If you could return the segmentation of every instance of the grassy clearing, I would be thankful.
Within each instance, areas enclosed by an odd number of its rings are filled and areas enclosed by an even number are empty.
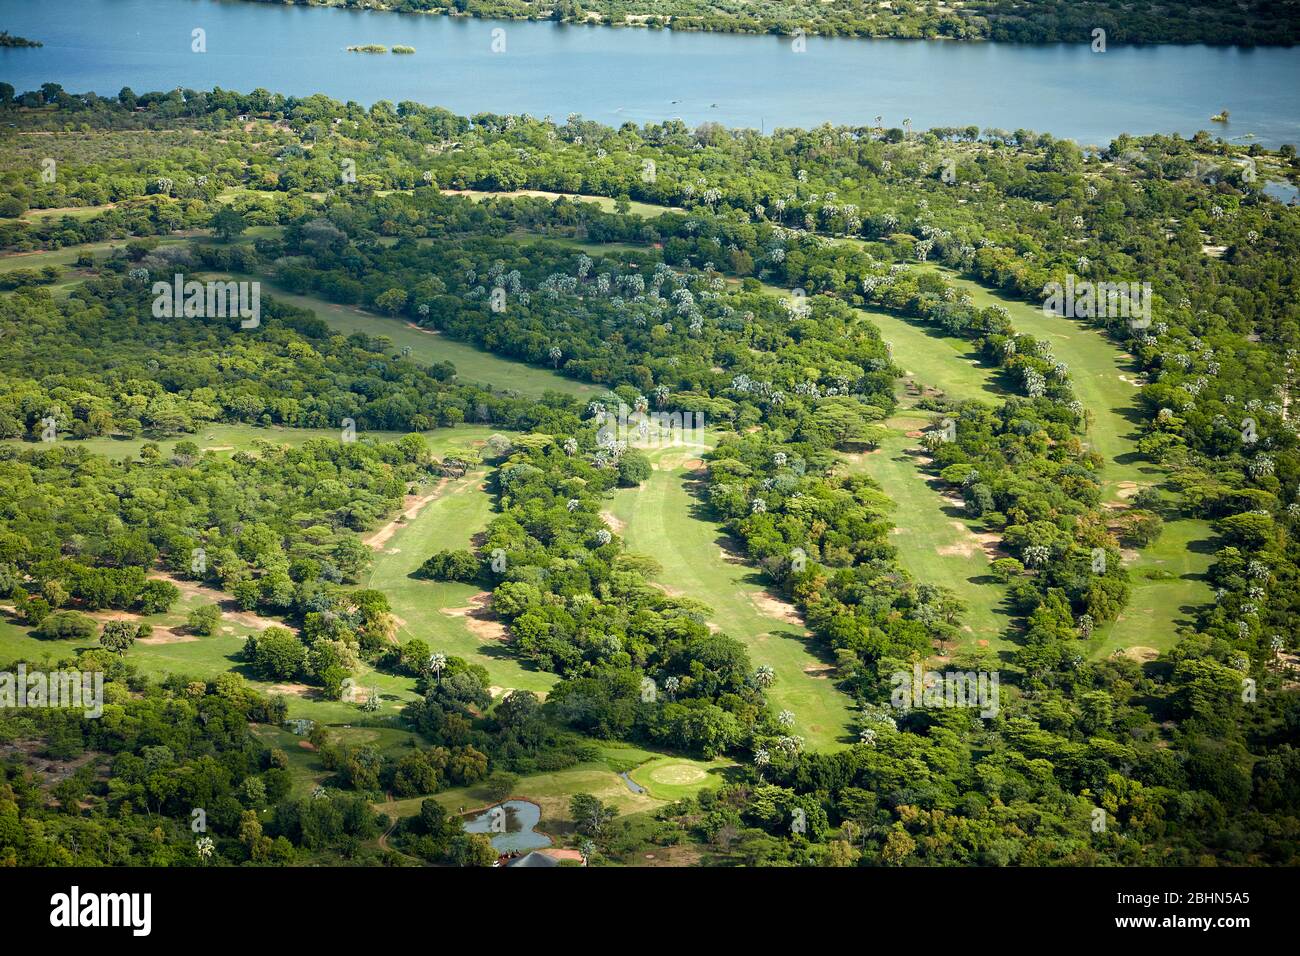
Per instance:
[[[427,364],[450,362],[456,367],[458,378],[464,381],[483,383],[499,390],[507,390],[533,397],[541,397],[547,390],[582,396],[594,395],[604,390],[596,386],[567,378],[549,370],[506,359],[433,331],[419,329],[403,320],[375,314],[356,307],[343,306],[315,297],[295,294],[262,277],[240,275],[235,278],[259,279],[265,292],[299,307],[310,309],[334,329],[345,334],[360,332],[373,336],[384,336],[397,348],[409,347],[414,360]]]
[[[664,801],[646,794],[634,794],[616,773],[600,763],[586,763],[562,770],[531,775],[521,778],[511,797],[529,800],[539,805],[542,812],[538,829],[561,840],[575,830],[569,810],[569,801],[576,793],[586,793],[597,797],[604,803],[616,806],[621,815],[651,811],[663,805]],[[481,784],[442,791],[431,796],[450,813],[459,814],[486,807],[496,803]],[[394,818],[411,816],[419,812],[420,805],[426,797],[414,797],[377,804],[376,809]]]
[[[356,704],[322,699],[313,688],[298,684],[279,684],[253,679],[241,659],[245,639],[257,629],[227,612],[215,634],[203,638],[186,633],[185,620],[191,610],[205,604],[215,603],[222,595],[208,589],[198,589],[185,594],[167,614],[130,617],[153,626],[156,634],[169,632],[179,639],[155,643],[137,642],[125,655],[144,674],[157,679],[173,673],[207,681],[226,671],[242,674],[252,688],[261,693],[284,695],[290,717],[304,717],[331,723],[352,721],[362,716]],[[96,641],[41,640],[6,614],[0,629],[0,661],[30,660],[47,666],[98,646]],[[381,694],[380,716],[397,713],[404,701],[414,697],[414,680],[377,672],[363,664],[355,678],[359,688],[377,687]]]
[[[905,390],[913,386],[920,388],[926,387],[949,398],[960,401],[975,399],[991,403],[1007,393],[999,382],[1000,370],[983,362],[973,344],[965,340],[945,335],[930,326],[909,320],[882,309],[855,309],[879,330],[884,340],[892,345],[894,362],[905,370],[901,381]],[[790,290],[764,283],[763,290],[784,299],[791,294]],[[910,404],[904,395],[904,404]]]
[[[895,505],[893,544],[899,549],[898,562],[919,582],[950,588],[967,607],[963,622],[962,650],[986,648],[1003,655],[1014,646],[1006,636],[1012,621],[1004,605],[1006,589],[991,577],[985,545],[989,537],[979,537],[961,508],[941,495],[917,466],[923,452],[916,438],[907,436],[928,424],[929,418],[900,416],[885,423],[895,431],[873,452],[847,457],[850,469],[865,472],[880,482]]]
[[[1175,626],[1193,624],[1196,609],[1213,601],[1213,591],[1205,577],[1214,555],[1213,532],[1208,522],[1197,519],[1183,519],[1167,523],[1161,538],[1153,545],[1125,561],[1130,572],[1131,594],[1129,604],[1116,621],[1097,631],[1090,643],[1089,657],[1102,658],[1126,648],[1148,647],[1163,652],[1172,648],[1176,641]],[[1165,572],[1173,578],[1149,577],[1149,572]]]
[[[670,448],[650,453],[656,469],[641,488],[618,491],[611,509],[631,550],[653,556],[664,568],[657,581],[670,592],[699,600],[713,608],[712,623],[728,635],[747,644],[754,665],[767,664],[776,670],[776,681],[767,694],[777,708],[791,711],[796,717],[795,732],[805,737],[811,749],[834,749],[851,742],[851,701],[833,685],[828,660],[822,657],[794,609],[767,591],[759,574],[731,550],[735,546],[694,493],[698,477],[692,467],[700,463],[689,449]]]
[[[324,767],[317,752],[303,736],[298,736],[286,728],[262,724],[252,724],[249,729],[266,746],[282,749],[288,757],[288,768],[292,782],[291,795],[296,798],[309,797],[316,786],[326,785],[333,773]],[[398,760],[413,746],[427,746],[427,742],[411,731],[393,727],[333,726],[330,735],[332,739],[347,748],[374,747],[386,756]]]
[[[929,270],[938,272],[953,286],[970,293],[978,306],[1000,305],[1008,309],[1015,329],[1050,342],[1056,355],[1068,364],[1077,397],[1093,418],[1085,437],[1088,445],[1106,459],[1104,478],[1112,498],[1116,497],[1121,482],[1156,483],[1163,477],[1159,467],[1141,459],[1136,450],[1138,418],[1134,404],[1141,372],[1103,333],[1075,319],[1044,315],[1041,309],[1025,302],[1008,298],[948,269],[930,265]]]
[[[900,563],[917,581],[949,588],[967,605],[961,649],[987,648],[1004,655],[1014,645],[1005,637],[1011,620],[1004,607],[1005,588],[991,579],[988,568],[990,559],[962,511],[938,492],[921,468],[924,463],[916,433],[928,426],[935,416],[925,411],[908,411],[885,423],[893,432],[874,452],[844,456],[850,470],[863,471],[875,478],[896,506],[893,516]],[[960,400],[997,401],[1003,394],[997,369],[983,363],[971,344],[880,309],[857,310],[892,344],[894,360],[904,371],[899,387],[901,407],[911,410],[922,395]],[[765,291],[784,298],[789,290],[765,284]]]
[[[191,434],[183,434],[160,438],[111,436],[83,439],[60,439],[66,448],[79,448],[117,460],[137,458],[142,447],[151,442],[158,445],[164,458],[170,456],[179,441],[193,441],[201,450],[221,453],[251,450],[259,441],[268,441],[278,445],[300,446],[309,440],[322,438],[338,440],[341,432],[336,429],[217,424],[205,424]],[[433,453],[438,454],[447,447],[484,439],[494,431],[485,426],[470,425],[422,432]],[[359,430],[356,437],[359,442],[386,442],[400,438],[406,433],[394,431],[371,431]],[[2,439],[0,443],[33,450],[43,447],[40,443],[19,439]]]
[[[582,396],[596,395],[604,389],[562,376],[553,371],[510,360],[432,331],[419,329],[403,320],[380,315],[359,308],[337,305],[316,297],[297,295],[263,277],[231,273],[232,278],[259,281],[267,293],[300,307],[310,309],[333,328],[345,334],[359,331],[388,338],[395,348],[409,347],[415,360],[428,364],[448,362],[454,365],[461,380],[486,384],[496,389],[514,391],[526,396],[541,397],[547,390]],[[0,272],[18,269],[37,269],[47,265],[72,266],[81,253],[90,252],[99,256],[126,246],[124,240],[68,246],[62,249],[0,256]],[[89,272],[73,269],[60,281],[48,287],[59,297],[66,296],[70,289],[89,276]],[[169,237],[160,240],[160,246],[191,242],[194,237]],[[252,241],[257,226],[240,239],[244,242]]]
[[[31,222],[39,222],[44,220],[70,218],[76,220],[88,219],[113,209],[117,203],[109,203],[98,205],[36,209],[30,209],[20,218],[24,221]]]
[[[496,693],[511,689],[525,689],[544,694],[556,681],[555,675],[527,668],[512,656],[498,632],[465,612],[479,589],[471,585],[423,580],[410,576],[434,551],[469,547],[472,536],[484,528],[492,513],[492,501],[482,484],[482,472],[448,484],[439,496],[424,507],[414,519],[401,525],[378,554],[365,586],[385,592],[399,621],[398,641],[421,638],[433,649],[485,666]]]
[[[649,813],[670,802],[721,786],[733,763],[724,759],[708,761],[662,754],[628,745],[606,743],[599,758],[562,770],[522,776],[510,796],[538,803],[542,811],[539,829],[555,838],[561,845],[576,836],[568,800],[577,793],[588,793],[617,808],[621,816]],[[466,813],[497,803],[482,784],[450,789],[431,796],[452,814]],[[396,818],[415,815],[426,796],[377,803],[376,809]],[[637,763],[630,775],[646,792],[636,794],[619,774],[629,758]],[[299,756],[296,761],[309,767],[313,759]],[[279,732],[293,740],[293,735]],[[296,757],[291,756],[291,770]]]

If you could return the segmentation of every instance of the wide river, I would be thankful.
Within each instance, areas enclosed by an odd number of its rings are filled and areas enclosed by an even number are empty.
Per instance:
[[[71,91],[115,94],[125,85],[138,92],[178,88],[266,89],[296,95],[318,93],[366,104],[407,99],[467,114],[483,111],[564,117],[572,113],[610,124],[679,118],[692,125],[705,121],[764,129],[832,123],[867,125],[881,115],[886,125],[995,127],[1044,131],[1103,146],[1119,133],[1192,132],[1204,128],[1232,138],[1253,136],[1266,146],[1300,142],[1300,48],[1110,45],[1105,53],[1092,53],[1089,43],[1040,45],[808,38],[804,52],[795,52],[790,38],[572,26],[209,0],[0,0],[0,29],[44,42],[40,49],[0,49],[0,79],[23,91],[53,80]],[[369,43],[414,46],[414,56],[349,54],[346,46]],[[193,30],[205,30],[206,53],[191,52]],[[1230,124],[1211,123],[1210,115],[1229,109]]]

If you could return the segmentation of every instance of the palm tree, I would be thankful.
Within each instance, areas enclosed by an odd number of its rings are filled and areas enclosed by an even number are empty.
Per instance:
[[[773,684],[775,677],[774,669],[768,665],[761,665],[756,670],[754,676],[754,682],[757,687],[765,689],[769,687]]]
[[[433,673],[440,684],[440,676],[447,663],[447,659],[444,653],[436,652],[430,655],[427,664],[428,669]]]

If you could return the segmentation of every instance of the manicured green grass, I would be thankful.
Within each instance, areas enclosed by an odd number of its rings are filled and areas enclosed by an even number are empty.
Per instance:
[[[346,722],[363,716],[356,704],[320,699],[313,689],[295,685],[282,685],[253,679],[241,659],[244,642],[253,629],[224,618],[218,632],[210,636],[173,643],[136,643],[125,655],[143,673],[156,679],[175,673],[201,680],[210,680],[220,674],[232,671],[244,675],[250,687],[264,694],[284,694],[290,717],[304,717],[329,722]],[[0,629],[0,663],[21,659],[52,664],[98,646],[96,641],[55,641],[36,638],[27,629],[6,618]],[[414,680],[376,672],[364,664],[355,676],[358,688],[378,687],[383,701],[380,716],[397,713],[401,700],[414,698]],[[197,598],[185,596],[167,613],[139,618],[157,628],[171,628],[181,634],[188,612],[203,604],[212,603],[213,594]]]
[[[1176,641],[1175,626],[1194,623],[1195,608],[1213,602],[1213,590],[1204,576],[1213,560],[1214,534],[1208,522],[1197,519],[1184,519],[1167,523],[1161,538],[1126,565],[1130,572],[1131,594],[1129,603],[1116,621],[1097,629],[1090,643],[1090,657],[1101,658],[1128,647],[1148,647],[1163,652],[1172,648]],[[1154,579],[1144,576],[1147,570],[1165,571],[1173,575],[1172,579]]]
[[[480,471],[446,485],[439,497],[427,504],[414,519],[402,525],[378,553],[366,586],[385,592],[399,621],[398,642],[419,638],[435,650],[485,666],[496,690],[521,689],[544,693],[557,681],[554,675],[524,667],[510,652],[503,641],[484,628],[477,634],[469,627],[472,620],[463,613],[447,614],[444,609],[465,609],[479,589],[467,584],[431,581],[410,576],[429,556],[437,551],[469,547],[472,536],[484,528],[492,514],[492,499],[482,486],[483,475]]]
[[[264,292],[303,308],[311,309],[331,327],[346,334],[358,331],[374,336],[386,336],[395,348],[410,347],[413,358],[427,364],[451,362],[462,381],[483,383],[500,390],[511,390],[523,395],[541,397],[547,390],[589,397],[602,392],[602,388],[562,376],[554,371],[510,360],[435,332],[419,329],[402,320],[328,302],[317,297],[297,295],[263,277],[232,273],[231,278],[260,281]],[[88,251],[100,256],[126,244],[125,240],[71,246],[56,250],[0,256],[0,272],[16,269],[37,269],[49,264],[71,266],[80,254]],[[74,271],[67,279],[50,286],[61,297],[89,274]],[[160,239],[160,246],[193,241],[185,236]],[[253,227],[241,238],[240,242],[252,241],[254,232],[264,227]]]
[[[653,798],[669,801],[673,801],[696,795],[702,790],[719,788],[725,781],[727,772],[736,766],[732,761],[720,758],[712,761],[690,760],[674,756],[657,756],[631,771],[629,775],[635,782],[646,789]]]
[[[110,203],[106,205],[57,208],[47,209],[29,209],[22,218],[29,221],[70,218],[78,220],[90,218],[103,213],[113,208],[115,204]]]
[[[1003,296],[951,270],[929,264],[921,267],[938,272],[953,286],[970,293],[978,306],[1000,305],[1008,309],[1015,330],[1050,342],[1056,356],[1068,364],[1075,392],[1084,409],[1092,415],[1092,424],[1085,436],[1088,445],[1107,460],[1104,477],[1113,497],[1121,482],[1154,483],[1161,479],[1159,466],[1139,459],[1136,453],[1137,427],[1135,401],[1139,371],[1103,333],[1078,320],[1046,314],[1039,307]]]
[[[1105,460],[1103,479],[1109,500],[1115,501],[1138,486],[1159,486],[1166,477],[1161,467],[1140,457],[1137,446],[1139,420],[1135,401],[1139,371],[1133,363],[1106,335],[1079,320],[1044,314],[1041,308],[1000,295],[951,270],[931,265],[921,266],[941,273],[952,285],[970,292],[978,305],[1000,304],[1009,310],[1015,329],[1052,342],[1055,355],[1069,365],[1077,397],[1093,418],[1085,439]],[[1093,641],[1101,641],[1096,653],[1103,654],[1127,646],[1144,646],[1165,650],[1173,645],[1175,625],[1191,621],[1190,610],[1211,600],[1210,591],[1200,576],[1212,561],[1211,530],[1206,522],[1184,518],[1167,522],[1160,542],[1126,564],[1132,572],[1133,591],[1131,603],[1119,620],[1099,629]],[[1159,566],[1177,575],[1171,581],[1152,581],[1141,576],[1142,569]]]
[[[912,383],[937,390],[950,399],[961,401],[975,399],[991,403],[1006,393],[999,383],[1000,370],[984,364],[973,344],[965,340],[944,335],[934,327],[904,318],[882,309],[869,308],[855,310],[879,330],[884,340],[891,344],[894,362],[903,369],[902,386]],[[791,291],[763,282],[763,291],[784,299],[790,296]]]
[[[585,763],[563,770],[529,775],[521,778],[510,797],[530,800],[543,808],[539,829],[551,835],[572,831],[572,819],[569,812],[569,801],[574,794],[585,793],[598,797],[604,804],[612,804],[623,814],[642,812],[655,809],[665,802],[650,795],[633,793],[616,773],[600,763]],[[452,814],[484,808],[495,803],[482,784],[446,790],[431,796]],[[421,796],[377,804],[376,809],[393,817],[404,817],[417,814],[425,797]]]
[[[872,475],[897,507],[893,517],[900,564],[919,582],[950,588],[967,605],[961,645],[964,649],[987,648],[995,652],[1006,652],[1013,646],[1006,636],[1011,620],[1004,608],[1005,588],[989,577],[989,559],[962,512],[942,497],[921,469],[919,440],[905,435],[926,428],[935,416],[923,411],[904,414],[886,423],[894,433],[874,452],[845,456],[849,467]],[[995,402],[1004,394],[997,381],[998,370],[983,364],[970,342],[940,334],[937,330],[880,309],[857,310],[892,344],[894,361],[905,371],[897,390],[904,409],[914,405],[920,389],[938,390],[951,399]],[[784,298],[790,291],[766,284],[765,291]]]
[[[941,496],[918,466],[917,454],[923,453],[918,440],[905,434],[928,425],[928,417],[899,417],[886,422],[894,431],[876,451],[848,457],[849,468],[869,474],[879,482],[896,506],[892,518],[896,527],[891,541],[898,549],[898,562],[919,582],[950,588],[967,607],[963,620],[961,647],[968,650],[987,648],[995,652],[1006,652],[1013,646],[1006,636],[1012,621],[1005,608],[1006,590],[990,576],[990,561],[972,523],[966,520],[963,510]]]
[[[419,564],[431,551],[466,545],[471,534],[483,526],[490,504],[476,477],[446,488],[450,498],[427,504],[417,520],[401,528],[384,546],[389,553],[377,554],[373,574],[389,584],[370,583],[388,592],[396,614],[408,622],[399,634],[403,640],[418,635],[439,649],[477,659],[501,676],[503,666],[498,658],[477,651],[477,643],[461,620],[436,613],[440,606],[464,606],[474,587],[417,582],[398,571],[404,559]],[[355,703],[320,699],[315,689],[253,680],[241,660],[243,644],[253,628],[225,618],[216,634],[194,640],[157,644],[136,643],[127,655],[144,673],[158,677],[175,672],[206,680],[230,670],[242,673],[261,693],[284,693],[290,715],[335,723],[357,720],[363,715]],[[227,453],[251,446],[257,438],[298,444],[312,437],[338,437],[333,429],[265,429],[248,426],[209,426],[192,438]],[[0,661],[19,658],[56,661],[97,644],[93,642],[49,641],[33,638],[28,629],[0,617]],[[357,687],[380,691],[380,717],[398,714],[404,703],[416,697],[414,678],[377,671],[364,664],[355,676]],[[435,456],[480,442],[494,431],[486,426],[465,426],[424,432],[427,445]],[[203,592],[197,597],[186,593],[168,613],[140,619],[158,628],[170,628],[181,634],[189,610],[217,599],[217,592]],[[113,458],[135,457],[142,442],[97,439],[74,443],[91,447],[111,443]],[[401,436],[397,433],[360,434],[359,439],[392,440]],[[405,536],[413,548],[403,554],[400,541]],[[448,603],[424,604],[435,594]],[[454,638],[446,644],[438,644],[440,634]],[[544,685],[506,684],[544,690]],[[547,675],[527,674],[534,682]],[[427,615],[431,627],[420,627]],[[167,449],[174,439],[161,443]]]
[[[594,795],[604,803],[614,805],[621,815],[649,812],[669,802],[722,786],[728,771],[737,765],[723,758],[709,761],[664,754],[627,745],[605,744],[597,760],[562,770],[522,776],[510,796],[535,802],[543,809],[539,829],[551,835],[564,837],[572,834],[573,823],[569,810],[569,801],[574,794],[583,793]],[[447,790],[431,796],[452,814],[480,809],[496,802],[482,783]],[[376,809],[393,817],[404,817],[417,814],[425,796],[390,801],[376,805]],[[635,755],[637,765],[629,776],[647,792],[635,793],[619,775],[629,754]],[[310,767],[309,757],[298,761]],[[294,735],[279,731],[291,739]]]
[[[316,786],[325,784],[334,773],[323,766],[318,753],[309,743],[306,735],[300,736],[285,728],[263,724],[252,724],[250,730],[265,746],[282,749],[288,757],[288,768],[292,781],[291,795],[297,798],[308,797]],[[330,730],[331,740],[347,748],[373,747],[391,759],[400,759],[414,746],[429,746],[417,733],[402,728],[357,726],[332,726]]]
[[[118,239],[67,246],[59,249],[29,252],[7,253],[0,256],[0,272],[21,269],[38,269],[48,265],[71,266],[81,254],[88,252],[93,254],[98,258],[102,258],[115,249],[126,247],[128,240]],[[174,245],[191,241],[183,237],[165,237],[158,240],[160,246]]]
[[[791,608],[769,593],[756,570],[730,550],[734,545],[692,492],[694,480],[683,465],[701,450],[669,448],[649,453],[657,468],[641,487],[618,492],[610,510],[624,526],[620,531],[632,551],[651,555],[663,565],[658,581],[671,592],[702,601],[715,611],[710,620],[725,633],[747,645],[753,665],[770,664],[777,678],[767,695],[776,707],[795,714],[795,733],[804,736],[810,749],[833,749],[851,742],[851,702],[829,678],[829,665]]]
[[[417,328],[404,320],[375,314],[355,307],[337,305],[316,297],[297,295],[262,277],[236,275],[237,278],[258,279],[264,292],[294,305],[312,310],[332,328],[345,334],[360,332],[373,336],[385,336],[397,348],[410,347],[412,358],[423,363],[450,362],[455,366],[459,380],[486,384],[500,390],[511,390],[527,396],[541,397],[547,390],[582,396],[597,395],[602,388],[562,376],[553,371],[504,358],[438,333]]]

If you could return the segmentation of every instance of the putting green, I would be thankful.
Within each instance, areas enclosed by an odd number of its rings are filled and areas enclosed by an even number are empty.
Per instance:
[[[649,778],[655,782],[670,785],[686,785],[700,782],[706,779],[707,775],[705,771],[697,766],[679,763],[672,763],[656,767],[649,771]]]

